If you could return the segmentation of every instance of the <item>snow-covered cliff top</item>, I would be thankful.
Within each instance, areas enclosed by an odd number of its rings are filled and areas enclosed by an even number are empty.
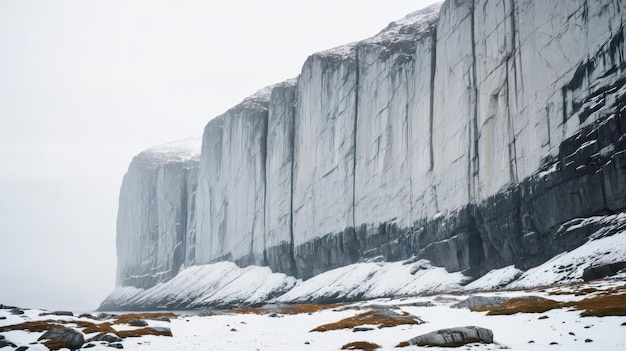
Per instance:
[[[403,18],[399,20],[391,22],[387,27],[377,34],[367,39],[360,41],[347,44],[313,54],[317,56],[343,58],[349,57],[356,47],[363,44],[376,44],[390,47],[396,44],[415,41],[419,38],[421,34],[429,32],[433,28],[437,21],[442,3],[436,3],[429,6],[409,14]]]
[[[184,139],[167,143],[150,148],[138,154],[133,160],[133,162],[139,163],[143,166],[150,167],[156,167],[163,164],[188,161],[193,158],[197,158],[200,153],[202,139],[199,137],[190,137]]]

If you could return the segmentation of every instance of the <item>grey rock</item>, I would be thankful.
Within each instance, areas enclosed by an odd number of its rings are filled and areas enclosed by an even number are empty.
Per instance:
[[[74,316],[74,314],[72,312],[68,311],[55,311],[51,312],[45,312],[38,314],[41,316],[53,315],[58,316]]]
[[[112,343],[107,346],[109,347],[118,349],[122,349],[124,348],[123,344],[119,343]]]
[[[52,329],[45,332],[38,340],[47,340],[58,339],[66,341],[69,346],[73,349],[80,349],[85,342],[84,335],[80,332],[74,329],[70,328],[63,328],[61,329]]]
[[[113,334],[107,334],[101,333],[92,338],[92,341],[104,341],[110,343],[119,342],[123,340],[117,336]]]
[[[451,306],[453,308],[470,308],[468,309],[480,308],[497,307],[503,304],[508,301],[519,299],[514,297],[512,298],[508,297],[492,296],[481,296],[473,295],[464,300]],[[538,296],[526,296],[522,298],[525,300],[532,300],[537,301],[544,300],[546,299]]]
[[[16,308],[12,309],[11,309],[10,313],[14,315],[23,315],[25,313],[24,310]]]
[[[4,320],[7,319],[6,316],[0,316],[0,320]]]
[[[0,339],[0,348],[9,347],[14,347],[12,348],[18,347],[15,344],[7,340],[4,340]]]
[[[148,323],[146,321],[138,319],[134,320],[132,320],[128,322],[129,325],[137,327],[143,327],[148,326]]]
[[[162,335],[165,335],[172,336],[172,333],[170,328],[164,327],[151,327],[153,330]]]
[[[424,346],[452,347],[456,347],[471,343],[483,343],[488,344],[493,343],[493,332],[489,329],[473,326],[466,327],[459,327],[439,330],[418,336],[407,341],[409,345]]]
[[[626,262],[616,262],[614,263],[606,264],[602,265],[598,265],[586,268],[583,272],[583,276],[582,277],[584,281],[588,281],[592,280],[599,279],[614,275],[626,267]]]
[[[15,351],[25,351],[29,349],[29,347],[27,346],[22,346],[18,347]]]
[[[96,346],[96,345],[92,343],[88,343],[82,346],[84,347],[81,348],[92,348]]]
[[[368,331],[375,330],[375,328],[369,327],[356,327],[351,330],[354,332],[363,332]]]

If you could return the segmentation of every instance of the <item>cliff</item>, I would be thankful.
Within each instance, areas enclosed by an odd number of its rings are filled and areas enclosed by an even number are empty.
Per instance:
[[[124,277],[148,277],[139,280],[118,279],[118,285],[145,288],[171,278],[181,263],[200,265],[229,260],[241,266],[258,265],[304,280],[336,268],[372,259],[390,262],[423,259],[450,272],[460,272],[474,280],[493,270],[513,265],[522,272],[580,246],[626,208],[626,124],[624,23],[626,4],[619,1],[450,0],[421,10],[393,23],[374,37],[309,56],[298,78],[265,88],[209,123],[204,132],[198,170],[195,204],[186,202],[183,218],[195,212],[195,233],[188,220],[184,235],[173,229],[163,231],[164,251],[151,248],[155,243],[154,222],[162,217],[165,228],[177,216],[152,209],[151,192],[158,194],[195,185],[195,181],[164,177],[159,188],[152,171],[138,176],[134,160],[122,186],[118,224],[118,265],[124,268]],[[171,262],[163,260],[184,236],[184,255]],[[125,208],[136,208],[136,221],[124,219]],[[624,230],[616,224],[607,236]]]

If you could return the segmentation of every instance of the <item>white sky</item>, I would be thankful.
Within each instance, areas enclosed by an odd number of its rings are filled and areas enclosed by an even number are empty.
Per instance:
[[[0,0],[0,303],[51,309],[90,310],[95,308],[115,286],[115,227],[118,196],[122,178],[132,157],[146,148],[190,136],[200,136],[206,123],[260,88],[298,75],[307,55],[374,35],[390,22],[437,1],[433,0],[365,0],[355,1],[321,0],[304,2],[289,0],[243,0],[217,1],[183,0],[71,0]]]

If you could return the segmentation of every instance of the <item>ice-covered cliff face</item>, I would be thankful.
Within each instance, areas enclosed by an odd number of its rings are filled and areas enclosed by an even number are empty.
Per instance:
[[[131,163],[123,181],[120,193],[117,227],[117,253],[118,257],[117,278],[117,286],[131,286],[145,288],[170,279],[176,275],[188,256],[186,244],[194,239],[195,228],[193,224],[200,139],[187,139],[182,141],[167,144],[149,149],[136,156]]]
[[[626,66],[624,42],[626,3],[617,1],[450,0],[412,14],[392,24],[371,38],[309,56],[298,78],[262,90],[207,124],[204,134],[197,178],[195,233],[189,219],[184,262],[197,265],[230,259],[240,265],[268,265],[272,270],[305,279],[338,267],[380,256],[391,262],[415,257],[476,278],[493,269],[514,265],[522,271],[542,263],[561,252],[577,248],[598,228],[583,219],[608,215],[626,210]],[[143,239],[138,224],[151,221],[150,201],[137,210],[140,221],[118,230],[118,242]],[[150,271],[160,272],[153,255],[120,251],[120,263],[140,255]],[[129,196],[123,185],[121,200]],[[145,192],[152,186],[147,176]]]

